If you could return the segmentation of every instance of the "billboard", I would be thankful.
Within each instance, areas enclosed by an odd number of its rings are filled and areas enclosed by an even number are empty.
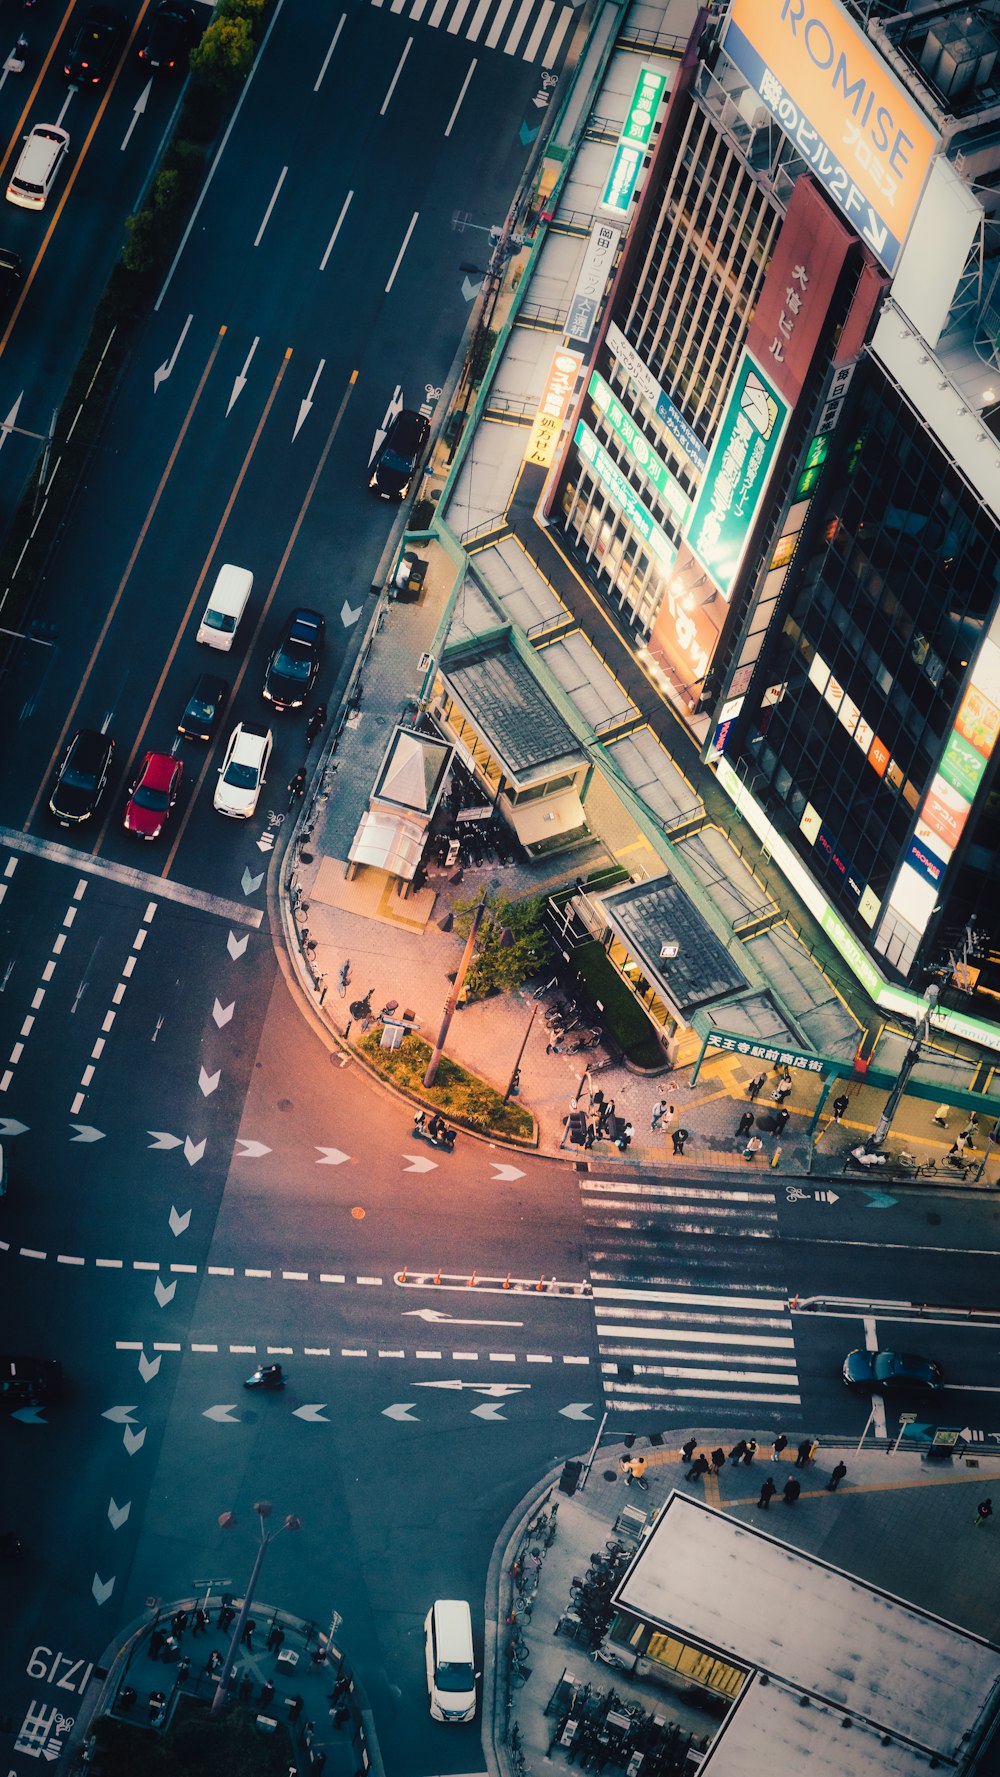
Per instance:
[[[763,365],[777,389],[792,406],[800,395],[810,369],[844,265],[852,251],[860,255],[854,234],[836,217],[816,184],[804,175],[796,181],[747,334],[747,347]]]
[[[580,352],[559,347],[554,354],[533,423],[525,455],[525,461],[547,469],[552,466],[563,422],[568,411],[576,379],[584,358]]]
[[[936,131],[838,0],[733,0],[723,46],[845,218],[888,270],[893,270],[914,215],[939,139]]]
[[[617,325],[611,320],[605,342],[613,355],[639,390],[641,395],[654,410],[663,422],[673,441],[684,453],[698,470],[703,472],[708,462],[708,453],[697,436]]]
[[[719,640],[720,630],[711,613],[711,606],[718,603],[717,594],[687,546],[682,544],[667,582],[648,645],[649,651],[655,661],[665,669],[691,709],[695,709]]]
[[[638,496],[618,465],[586,424],[580,420],[574,438],[582,459],[589,465],[598,481],[641,536],[661,565],[668,569],[672,567],[677,554],[676,546],[657,523],[650,510]]]
[[[681,527],[688,519],[692,502],[625,408],[616,393],[596,370],[591,376],[588,392],[618,438],[631,462],[672,513]]]
[[[650,148],[656,116],[667,85],[666,73],[654,67],[642,66],[621,132],[599,206],[622,220],[627,221],[631,202],[645,158]]]
[[[730,600],[789,417],[790,408],[746,350],[741,356],[685,535],[691,550],[708,572],[725,599]]]
[[[567,336],[586,344],[590,339],[621,239],[620,231],[613,224],[598,221],[594,225],[569,312],[565,330]]]

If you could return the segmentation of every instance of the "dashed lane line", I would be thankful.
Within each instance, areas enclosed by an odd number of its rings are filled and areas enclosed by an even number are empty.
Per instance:
[[[406,1360],[449,1363],[494,1361],[557,1364],[568,1366],[590,1366],[590,1356],[569,1354],[531,1353],[522,1354],[439,1350],[438,1351],[349,1347],[304,1347],[299,1355],[291,1347],[281,1346],[204,1342],[120,1340],[115,1342],[115,1351],[141,1353],[148,1349],[159,1354],[180,1354],[186,1352],[195,1355],[273,1356],[389,1360],[393,1361]]]

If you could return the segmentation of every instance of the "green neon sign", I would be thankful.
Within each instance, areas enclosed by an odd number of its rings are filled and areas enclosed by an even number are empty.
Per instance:
[[[681,525],[686,524],[692,504],[678,482],[651,446],[639,427],[624,408],[615,392],[600,374],[595,371],[590,379],[589,392],[619,439],[631,460],[645,479],[675,515]]]
[[[578,423],[575,440],[582,456],[591,467],[596,477],[665,568],[670,569],[676,559],[677,549],[660,527],[649,510],[639,498],[618,466],[590,429],[582,421]]]
[[[778,393],[748,353],[744,352],[736,373],[685,536],[689,546],[727,601],[731,596],[790,413],[790,406]]]

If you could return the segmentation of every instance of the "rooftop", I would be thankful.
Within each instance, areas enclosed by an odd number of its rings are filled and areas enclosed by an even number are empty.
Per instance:
[[[585,756],[573,732],[554,707],[531,670],[513,646],[508,635],[448,650],[439,670],[449,692],[465,710],[491,750],[512,776],[527,780],[562,764],[573,766],[585,763]]]

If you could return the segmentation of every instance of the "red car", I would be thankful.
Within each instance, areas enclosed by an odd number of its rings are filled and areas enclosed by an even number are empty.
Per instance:
[[[183,776],[183,763],[169,755],[146,752],[139,775],[130,790],[123,823],[125,831],[147,840],[153,840],[160,835],[177,797]]]

